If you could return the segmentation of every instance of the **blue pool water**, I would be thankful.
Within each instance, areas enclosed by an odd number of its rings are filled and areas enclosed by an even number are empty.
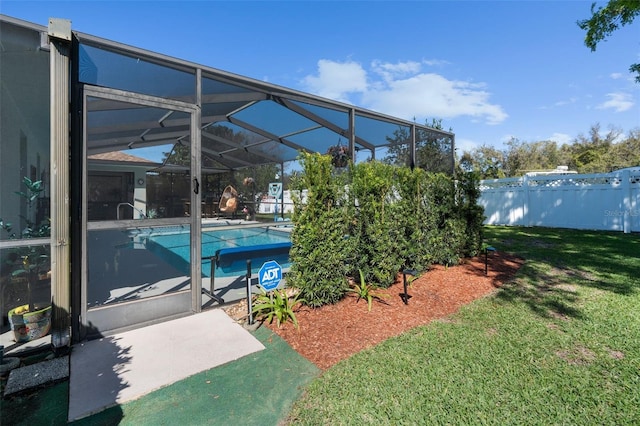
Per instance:
[[[205,277],[210,275],[211,262],[209,258],[213,257],[218,249],[226,248],[254,246],[275,243],[290,242],[290,233],[267,228],[250,228],[246,229],[238,229],[202,232],[202,272]],[[170,232],[165,233],[150,234],[147,238],[147,248],[151,250],[174,266],[189,274],[190,246],[190,232]],[[216,267],[215,276],[236,276],[246,273],[246,265],[239,264],[238,270],[222,270]],[[262,264],[252,264],[253,273],[257,273]],[[284,269],[291,265],[287,262],[280,264]]]

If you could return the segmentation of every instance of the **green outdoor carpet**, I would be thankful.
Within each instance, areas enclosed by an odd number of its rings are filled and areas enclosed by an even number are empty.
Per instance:
[[[286,417],[293,402],[300,396],[305,385],[320,373],[319,369],[292,349],[285,341],[265,327],[261,327],[252,334],[267,348],[237,360],[192,376],[130,402],[106,410],[73,423],[73,425],[204,425],[276,425]],[[68,402],[68,381],[27,395],[2,401],[0,423],[4,426],[41,424],[66,425]]]

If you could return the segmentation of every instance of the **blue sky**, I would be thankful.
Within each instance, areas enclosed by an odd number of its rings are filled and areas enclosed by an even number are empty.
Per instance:
[[[453,128],[459,152],[485,144],[500,147],[513,136],[524,142],[547,140],[568,143],[597,123],[604,133],[611,125],[626,133],[640,126],[640,86],[628,71],[630,64],[640,61],[640,20],[617,31],[593,53],[583,44],[584,33],[575,22],[589,17],[591,1],[296,1],[50,1],[0,0],[0,13],[46,26],[49,16],[70,19],[75,30],[261,80],[331,98],[420,123],[441,117],[445,129]]]

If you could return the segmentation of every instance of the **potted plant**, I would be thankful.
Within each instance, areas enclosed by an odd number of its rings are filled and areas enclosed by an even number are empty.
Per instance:
[[[44,247],[35,246],[22,249],[23,253],[20,257],[21,264],[11,273],[10,280],[14,286],[22,287],[26,292],[26,300],[22,300],[23,303],[8,311],[8,319],[16,342],[27,342],[44,336],[49,333],[51,325],[51,314],[52,308],[49,300],[45,300],[38,303],[34,302],[33,294],[37,287],[48,287],[50,282],[49,264],[49,256],[44,251]],[[20,300],[25,291],[20,291],[14,301]]]
[[[5,270],[11,271],[6,280],[6,288],[5,297],[9,302],[20,303],[8,311],[8,319],[16,342],[25,342],[42,337],[49,333],[51,325],[51,305],[49,299],[39,304],[34,302],[33,291],[48,288],[50,281],[50,259],[46,246],[32,246],[18,247],[10,252],[4,261],[6,266]],[[22,217],[25,221],[26,225],[21,234],[24,239],[50,236],[50,224],[48,219],[37,225],[32,219],[31,212],[33,203],[44,190],[42,181],[33,181],[25,176],[23,182],[27,188],[26,192],[16,191],[18,195],[25,199],[27,204],[27,215]],[[12,232],[12,225],[0,219],[0,227],[8,233],[10,239],[17,239],[16,234]]]
[[[351,154],[349,149],[347,146],[343,145],[339,141],[337,145],[330,146],[328,150],[327,149],[327,154],[331,156],[332,160],[332,165],[339,168],[346,167],[351,159]]]

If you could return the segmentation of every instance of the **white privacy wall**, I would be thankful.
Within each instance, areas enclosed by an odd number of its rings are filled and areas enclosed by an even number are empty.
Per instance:
[[[590,229],[632,232],[640,232],[640,168],[629,168],[605,174],[579,174],[530,176],[480,181],[481,196],[478,203],[485,208],[485,224],[556,227],[580,229]]]

